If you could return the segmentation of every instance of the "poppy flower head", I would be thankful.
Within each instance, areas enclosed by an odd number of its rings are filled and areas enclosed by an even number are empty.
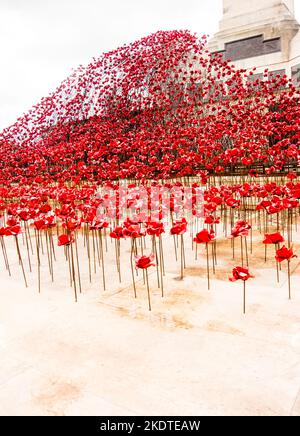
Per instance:
[[[232,277],[231,277],[228,279],[232,282],[234,282],[239,280],[246,281],[251,278],[254,278],[254,276],[250,274],[249,269],[244,267],[240,267],[238,266],[232,269]]]
[[[36,219],[33,224],[34,226],[37,230],[41,230],[46,228],[46,223],[44,219]]]
[[[123,232],[124,237],[138,238],[142,237],[146,235],[146,232],[142,232],[139,225],[137,224],[133,225],[126,225],[128,226],[124,227]]]
[[[93,230],[101,230],[105,228],[108,228],[109,224],[108,222],[104,220],[94,219],[90,225],[90,229]]]
[[[65,222],[63,223],[63,227],[67,228],[70,232],[71,231],[77,230],[81,228],[81,220],[76,218],[68,217],[70,218],[66,218]]]
[[[220,217],[216,217],[213,215],[208,215],[205,219],[205,224],[211,224],[209,225],[218,224],[220,223]]]
[[[163,232],[164,234],[164,226],[162,222],[154,221],[149,221],[147,224],[147,234],[151,236],[160,236]]]
[[[278,244],[284,242],[284,237],[278,232],[270,234],[265,234],[265,238],[263,241],[264,244]]]
[[[285,246],[283,246],[283,247],[277,250],[276,253],[275,259],[280,263],[286,260],[289,261],[293,258],[297,257],[296,253],[295,255],[292,248],[288,248]]]
[[[251,230],[251,225],[247,223],[247,222],[243,220],[239,220],[234,227],[231,232],[231,238],[235,238],[241,236],[248,236],[249,232],[250,228]]]
[[[194,238],[194,242],[195,242],[198,244],[205,243],[209,243],[214,241],[215,239],[215,232],[212,230],[208,231],[207,229],[204,229],[195,235],[197,236]]]
[[[154,254],[150,254],[149,256],[144,255],[142,256],[136,256],[135,258],[136,268],[139,269],[147,269],[152,266],[155,266],[154,259],[155,258]]]
[[[287,178],[291,180],[293,180],[297,178],[297,174],[295,172],[291,172],[287,174]]]
[[[71,245],[71,243],[75,242],[75,238],[73,233],[69,234],[71,235],[64,234],[59,236],[58,239],[58,246],[67,246]]]
[[[15,225],[6,227],[5,230],[5,235],[8,236],[16,236],[22,233],[22,229],[20,225],[18,224]]]
[[[31,214],[28,212],[30,211],[22,210],[18,213],[18,215],[22,221],[27,221],[31,218]]]
[[[187,230],[187,222],[185,218],[181,219],[183,220],[177,221],[175,222],[172,227],[170,231],[171,235],[180,235],[184,234]]]
[[[120,226],[116,226],[112,231],[111,229],[110,236],[111,238],[119,240],[124,237],[123,227]]]

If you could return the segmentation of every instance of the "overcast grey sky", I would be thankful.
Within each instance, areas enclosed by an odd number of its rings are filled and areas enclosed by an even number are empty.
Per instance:
[[[222,13],[222,0],[0,0],[0,129],[11,124],[42,97],[47,95],[75,68],[80,64],[85,64],[101,53],[159,30],[180,29],[187,29],[200,34],[213,34],[217,29]],[[297,15],[300,19],[300,0],[295,0],[297,7]]]

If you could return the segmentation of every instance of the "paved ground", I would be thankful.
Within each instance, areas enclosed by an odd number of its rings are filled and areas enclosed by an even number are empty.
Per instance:
[[[155,269],[150,276],[153,311],[147,312],[146,292],[141,280],[138,285],[138,299],[134,299],[130,279],[130,269],[126,263],[129,257],[128,247],[123,249],[123,283],[119,286],[113,262],[113,251],[110,246],[111,260],[107,254],[107,292],[103,292],[99,271],[93,278],[93,285],[88,284],[86,264],[81,260],[83,291],[76,305],[73,301],[73,294],[68,284],[68,267],[61,255],[55,269],[55,283],[51,284],[44,259],[42,273],[42,293],[38,295],[35,274],[28,274],[30,287],[24,287],[12,244],[8,248],[14,278],[9,278],[3,267],[1,252],[0,331],[0,415],[137,415],[142,414],[165,415],[217,415],[300,415],[300,268],[296,259],[293,264],[293,269],[297,268],[292,277],[293,300],[288,302],[285,270],[281,274],[281,284],[277,285],[272,260],[265,265],[262,251],[256,247],[250,262],[256,278],[247,284],[247,316],[242,316],[242,288],[240,283],[228,283],[228,277],[232,263],[228,242],[218,244],[222,253],[211,291],[207,290],[203,249],[196,263],[187,247],[188,270],[183,281],[178,280],[178,269],[171,246],[166,251],[165,299],[161,298],[157,289]]]

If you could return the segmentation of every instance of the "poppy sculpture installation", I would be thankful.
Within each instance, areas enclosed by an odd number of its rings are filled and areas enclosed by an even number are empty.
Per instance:
[[[76,302],[84,287],[80,258],[85,257],[90,282],[99,267],[103,291],[107,289],[106,268],[109,250],[113,247],[117,276],[121,284],[123,277],[126,240],[130,240],[130,260],[133,295],[138,298],[137,276],[142,273],[147,289],[149,310],[151,305],[148,267],[156,267],[156,281],[162,297],[167,293],[165,250],[170,256],[169,239],[174,247],[174,261],[180,260],[180,280],[184,279],[187,267],[186,248],[191,247],[197,253],[198,245],[204,244],[208,290],[219,266],[218,255],[227,243],[231,246],[233,260],[239,257],[242,266],[234,267],[232,281],[243,280],[245,313],[245,281],[249,279],[256,233],[264,236],[263,244],[266,263],[269,259],[268,245],[275,245],[277,282],[286,260],[289,294],[291,299],[291,267],[298,244],[300,184],[299,180],[300,100],[299,90],[284,76],[270,76],[266,70],[263,80],[255,80],[253,73],[236,69],[218,54],[211,55],[206,47],[206,36],[200,39],[186,31],[160,31],[141,40],[102,55],[85,67],[81,66],[52,93],[0,134],[0,238],[3,263],[1,267],[11,276],[11,260],[7,248],[11,235],[15,241],[15,257],[20,265],[25,285],[30,284],[31,273],[37,273],[39,293],[42,288],[41,268],[45,262],[53,283],[56,269],[57,250],[63,250]],[[235,240],[240,240],[240,254],[235,251]],[[148,243],[152,254],[144,255]],[[285,240],[287,246],[279,247]],[[274,254],[269,258],[274,262]]]

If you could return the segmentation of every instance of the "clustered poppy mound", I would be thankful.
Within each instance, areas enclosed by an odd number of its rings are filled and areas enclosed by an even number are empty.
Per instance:
[[[148,304],[151,311],[151,289],[148,278],[148,268],[156,268],[156,281],[163,297],[165,276],[164,248],[166,237],[174,239],[174,256],[180,263],[180,279],[184,278],[186,266],[186,242],[189,237],[196,254],[205,252],[208,290],[217,267],[218,240],[225,237],[232,248],[232,257],[242,263],[234,268],[231,281],[242,280],[244,292],[244,313],[246,281],[254,276],[250,270],[253,230],[261,232],[266,262],[269,255],[268,245],[275,245],[272,254],[279,282],[282,263],[287,262],[289,294],[291,299],[290,263],[296,255],[292,243],[296,238],[299,215],[300,184],[298,180],[300,133],[299,129],[300,109],[299,92],[286,76],[280,77],[265,71],[264,80],[257,80],[254,71],[237,70],[218,54],[212,54],[206,49],[206,37],[200,39],[186,31],[161,31],[95,59],[86,67],[81,66],[52,93],[0,134],[0,238],[4,268],[12,274],[6,247],[7,236],[14,238],[17,256],[27,286],[27,272],[23,256],[27,252],[28,268],[32,272],[32,255],[36,258],[39,291],[41,291],[41,266],[46,255],[50,275],[54,281],[55,250],[57,246],[64,250],[76,301],[82,285],[78,255],[80,237],[83,241],[91,280],[91,264],[97,261],[101,268],[103,286],[106,290],[105,249],[108,237],[113,240],[118,278],[122,281],[121,249],[123,239],[131,239],[130,259],[134,297],[138,296],[136,278],[141,273],[148,292]],[[150,240],[151,252],[144,253],[145,239]],[[168,208],[164,202],[166,188],[168,192]],[[120,194],[120,185],[126,190],[126,196]],[[147,195],[146,208],[141,191]],[[43,239],[46,243],[47,250],[43,250]],[[203,201],[199,205],[199,192]]]

